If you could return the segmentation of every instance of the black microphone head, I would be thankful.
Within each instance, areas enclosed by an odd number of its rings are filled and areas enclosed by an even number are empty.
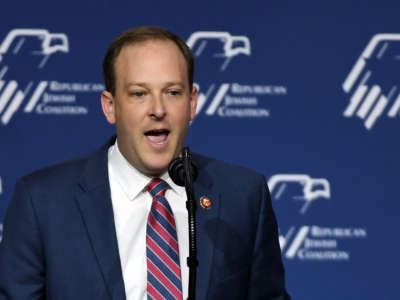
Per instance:
[[[181,157],[177,157],[171,161],[168,167],[168,171],[169,175],[174,183],[180,186],[185,186],[185,172],[183,160]],[[190,171],[193,182],[197,179],[198,172],[197,171],[197,167],[191,161],[191,166]]]
[[[184,175],[184,167],[182,158],[178,157],[171,161],[168,167],[168,171],[169,175],[174,183],[180,186],[184,186],[185,182]]]

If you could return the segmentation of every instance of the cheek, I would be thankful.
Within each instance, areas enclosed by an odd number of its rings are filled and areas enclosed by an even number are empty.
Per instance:
[[[187,107],[183,108],[182,107],[181,113],[176,115],[175,120],[174,118],[175,131],[178,133],[179,139],[184,139],[185,136],[189,126],[190,118],[190,112]]]
[[[191,108],[189,104],[186,101],[182,103],[181,102],[179,106],[175,108],[174,113],[175,111],[175,119],[180,123],[188,123],[191,119]]]
[[[140,106],[130,103],[126,100],[125,100],[123,104],[119,105],[117,108],[117,114],[121,122],[125,124],[125,126],[133,126],[136,124],[140,124],[142,120],[142,116],[144,115],[143,108]]]
[[[117,111],[116,118],[117,118],[116,122],[117,126],[121,132],[125,135],[130,136],[135,136],[139,135],[139,131],[141,130],[141,124],[143,124],[139,117],[135,112],[134,114],[134,110],[127,110],[126,108],[122,109],[122,108]]]

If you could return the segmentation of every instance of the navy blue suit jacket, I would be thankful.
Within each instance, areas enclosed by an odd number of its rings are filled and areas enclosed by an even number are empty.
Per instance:
[[[88,156],[41,170],[23,178],[17,182],[13,198],[8,209],[4,223],[3,240],[0,246],[0,300],[64,299],[91,300],[125,300],[125,294],[112,208],[107,165],[108,144],[97,152]],[[197,213],[198,256],[197,287],[196,292],[198,300],[213,299],[288,299],[284,288],[284,274],[278,241],[277,226],[264,177],[247,169],[230,165],[193,154],[193,159],[200,173],[194,187],[197,202],[201,196],[208,196],[212,202],[212,208],[206,211],[198,206]]]

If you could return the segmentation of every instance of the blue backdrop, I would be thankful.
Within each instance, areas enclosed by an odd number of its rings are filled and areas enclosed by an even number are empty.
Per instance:
[[[320,1],[209,1],[193,2],[84,0],[80,1],[18,1],[2,3],[0,17],[0,221],[4,216],[17,178],[41,167],[95,150],[115,132],[106,122],[100,108],[100,93],[103,88],[101,65],[104,54],[111,40],[122,31],[138,25],[159,25],[181,35],[193,49],[197,60],[195,80],[201,92],[197,114],[186,141],[193,151],[227,161],[244,165],[263,173],[268,181],[279,224],[281,248],[287,274],[287,286],[294,299],[314,300],[361,299],[399,299],[394,287],[398,284],[398,256],[400,244],[394,233],[400,224],[398,214],[400,203],[397,191],[400,147],[398,136],[400,101],[399,92],[400,48],[399,1]]]

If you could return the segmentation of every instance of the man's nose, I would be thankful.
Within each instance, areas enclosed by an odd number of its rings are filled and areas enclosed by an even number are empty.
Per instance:
[[[157,94],[152,96],[152,103],[150,112],[150,116],[157,119],[161,119],[166,116],[166,112],[165,103],[162,94]]]

